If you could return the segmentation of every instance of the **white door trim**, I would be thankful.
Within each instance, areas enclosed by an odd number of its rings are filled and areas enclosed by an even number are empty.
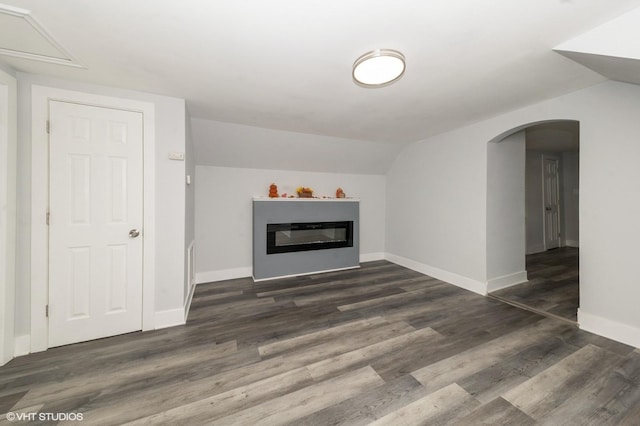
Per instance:
[[[143,113],[143,130],[144,134],[143,151],[144,182],[143,209],[144,230],[143,251],[143,291],[142,324],[143,330],[152,330],[155,326],[155,184],[155,107],[153,103],[34,85],[32,85],[32,119],[31,246],[31,353],[48,349],[48,323],[45,313],[48,297],[48,231],[46,223],[46,214],[48,206],[49,171],[48,166],[48,137],[46,126],[48,115],[49,99],[139,112]]]
[[[15,274],[16,196],[17,104],[17,81],[11,76],[0,69],[0,366],[11,360],[15,353]]]

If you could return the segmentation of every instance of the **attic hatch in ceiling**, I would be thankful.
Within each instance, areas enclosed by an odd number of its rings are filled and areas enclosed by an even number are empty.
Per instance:
[[[75,67],[82,67],[60,44],[55,41],[51,35],[31,16],[30,11],[0,4],[0,55],[3,55],[32,60]]]

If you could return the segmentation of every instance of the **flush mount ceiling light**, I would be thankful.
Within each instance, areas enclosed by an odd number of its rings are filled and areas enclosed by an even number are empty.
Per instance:
[[[352,76],[355,83],[363,87],[372,88],[379,87],[383,87],[393,83],[402,77],[406,67],[405,58],[403,54],[395,50],[387,49],[378,49],[360,56],[353,64]]]

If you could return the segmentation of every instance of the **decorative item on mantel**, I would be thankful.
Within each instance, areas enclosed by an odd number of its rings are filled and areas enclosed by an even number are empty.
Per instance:
[[[346,196],[346,195],[343,190],[343,189],[339,187],[336,191],[336,198],[345,198]]]
[[[298,197],[303,198],[312,198],[313,196],[313,189],[308,187],[304,187],[300,186],[302,187],[298,187],[296,191],[297,191]]]
[[[278,189],[276,184],[272,183],[269,188],[269,194],[268,194],[270,198],[275,198],[279,197],[278,193]]]

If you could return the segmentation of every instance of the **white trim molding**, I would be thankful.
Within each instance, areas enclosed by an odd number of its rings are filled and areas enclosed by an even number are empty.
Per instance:
[[[640,328],[635,327],[622,323],[601,317],[587,312],[580,308],[578,310],[578,321],[580,329],[582,329],[631,346],[640,347]]]
[[[16,269],[16,253],[17,217],[16,213],[17,193],[17,82],[14,77],[0,69],[0,366],[5,364],[13,358],[15,353]]]
[[[252,267],[239,267],[241,268],[236,268],[212,271],[198,272],[196,274],[196,283],[199,284],[221,281],[232,279],[251,277],[253,272]]]
[[[184,307],[180,308],[172,309],[161,311],[156,312],[154,321],[155,323],[155,328],[158,329],[166,328],[185,324],[185,308]]]
[[[462,288],[484,296],[487,294],[487,284],[482,282],[447,271],[409,259],[388,253],[385,254],[385,259],[391,262],[441,280]]]
[[[31,339],[30,335],[21,335],[15,337],[15,351],[14,353],[16,357],[21,356],[28,355],[31,351]]]
[[[579,248],[579,241],[575,240],[566,240],[565,242],[565,246]]]
[[[48,347],[48,321],[44,311],[48,301],[48,231],[46,223],[46,214],[48,207],[49,170],[48,165],[48,135],[46,129],[46,123],[49,117],[49,100],[56,100],[110,108],[123,109],[143,113],[144,151],[143,163],[144,193],[143,199],[144,207],[143,274],[143,303],[142,330],[151,330],[156,328],[155,299],[155,135],[155,104],[148,102],[93,94],[43,86],[33,85],[31,89],[32,161],[31,204],[31,319],[30,352],[45,351]],[[181,317],[184,317],[184,310],[180,307]]]
[[[251,265],[246,267],[235,268],[210,271],[198,272],[195,274],[196,284],[202,284],[227,280],[234,279],[252,277],[253,271]],[[381,260],[385,260],[385,253],[381,252],[375,253],[360,254],[359,262],[367,262]],[[291,276],[296,276],[313,274],[321,272],[329,272],[327,271],[319,271],[306,274],[296,274]],[[354,269],[355,267],[346,269]],[[280,279],[284,277],[276,277]]]
[[[29,36],[37,35],[49,44],[48,48],[52,48],[57,51],[57,55],[47,55],[38,53],[34,51],[30,52],[25,50],[15,49],[0,48],[0,54],[19,58],[80,68],[87,68],[81,64],[55,39],[49,33],[38,20],[34,18],[29,10],[1,4],[0,7],[0,13],[22,19],[28,26],[31,30]]]
[[[325,270],[308,272],[281,276],[272,277],[257,279],[252,275],[253,282],[262,282],[280,279],[311,275],[324,273],[342,271],[355,269],[359,269],[361,266],[351,266],[347,267]]]
[[[526,270],[503,276],[490,279],[487,282],[487,292],[491,292],[510,287],[519,284],[524,283],[528,281],[527,274]]]
[[[372,253],[360,254],[359,258],[359,262],[361,263],[366,262],[376,261],[385,259],[385,253],[383,252],[379,252],[377,253]]]

